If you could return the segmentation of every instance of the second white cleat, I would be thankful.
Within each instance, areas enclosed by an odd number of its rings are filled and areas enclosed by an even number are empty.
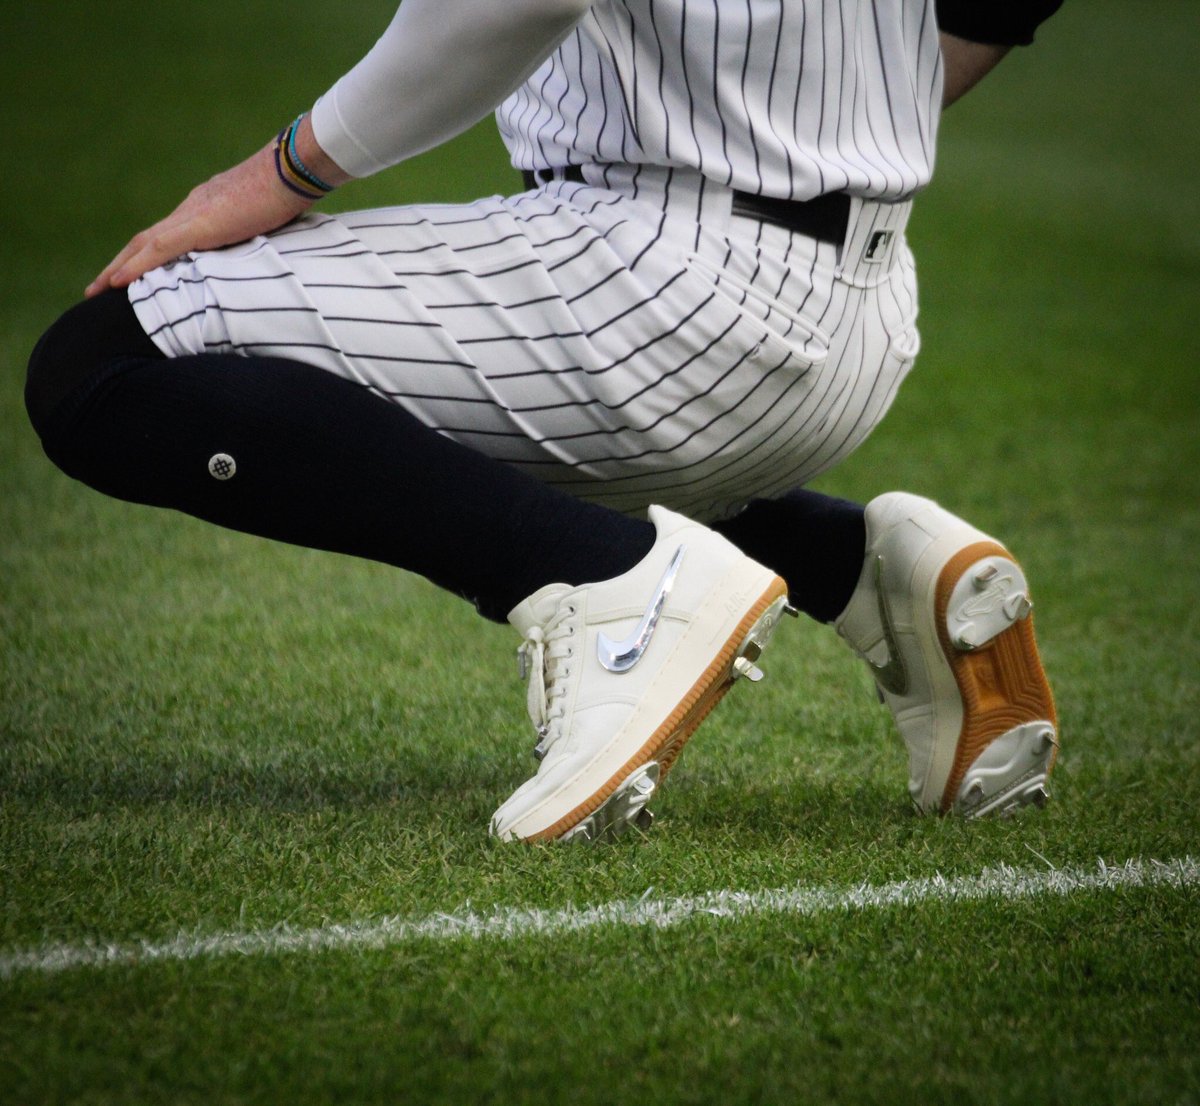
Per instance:
[[[1006,812],[1028,804],[1043,805],[1059,742],[1054,702],[1035,643],[1028,584],[1023,570],[1005,547],[931,501],[903,493],[888,493],[873,500],[866,508],[867,549],[857,591],[835,625],[837,630],[867,663],[908,747],[911,797],[921,811],[977,815]]]
[[[660,507],[649,508],[658,538],[649,553],[629,572],[610,580],[578,586],[550,584],[515,607],[508,619],[524,637],[519,656],[529,685],[528,708],[536,730],[539,770],[492,815],[491,832],[504,840],[590,840],[616,835],[631,825],[648,826],[650,818],[646,805],[697,727],[738,677],[761,678],[756,662],[786,609],[785,581],[749,558],[716,532]]]

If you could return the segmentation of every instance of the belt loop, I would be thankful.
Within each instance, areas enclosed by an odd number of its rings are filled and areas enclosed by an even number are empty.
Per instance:
[[[527,191],[558,181],[585,184],[582,167],[577,165],[570,165],[563,167],[522,170],[523,183]]]

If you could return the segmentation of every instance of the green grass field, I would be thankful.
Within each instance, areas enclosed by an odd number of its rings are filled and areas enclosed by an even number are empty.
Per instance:
[[[1194,1],[1071,0],[1030,50],[1015,56],[945,120],[938,179],[919,205],[911,236],[922,266],[923,355],[891,415],[872,441],[820,486],[861,500],[894,486],[929,494],[1010,542],[1033,577],[1044,657],[1058,697],[1064,746],[1047,810],[980,824],[915,817],[906,801],[903,751],[861,668],[824,627],[789,622],[766,659],[767,682],[730,696],[693,742],[658,802],[654,831],[595,849],[502,847],[485,836],[489,813],[533,767],[512,635],[421,580],[382,567],[217,531],[184,516],[111,502],[66,479],[43,458],[20,404],[25,359],[37,336],[135,229],[172,206],[195,181],[245,154],[313,98],[373,40],[390,6],[371,0],[348,37],[338,8],[308,3],[158,5],[132,0],[119,6],[54,3],[7,13],[1,88],[7,105],[0,311],[0,1103],[50,1102],[1111,1103],[1200,1104],[1200,893],[1193,881],[967,899],[899,894],[889,904],[808,911],[693,912],[669,927],[612,920],[574,932],[517,926],[480,935],[397,929],[389,941],[290,953],[275,947],[291,931],[457,917],[589,906],[779,888],[839,893],[1005,869],[1041,873],[1200,857],[1200,327],[1200,146],[1194,72],[1200,13]],[[344,192],[342,206],[467,196],[516,186],[486,126],[446,150]],[[92,955],[93,962],[54,971],[54,949]],[[226,943],[205,956],[183,952],[212,937]],[[129,950],[123,961],[100,963],[104,945]]]

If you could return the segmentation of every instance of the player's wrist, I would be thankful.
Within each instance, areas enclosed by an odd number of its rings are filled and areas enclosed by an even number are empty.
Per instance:
[[[306,116],[302,115],[280,131],[273,144],[272,155],[277,179],[289,192],[311,203],[319,200],[334,190],[336,183],[325,179],[315,169],[311,168],[297,146],[297,132]]]
[[[322,147],[317,141],[310,112],[304,112],[297,121],[292,140],[292,148],[305,167],[320,179],[336,188],[355,178],[344,170]]]

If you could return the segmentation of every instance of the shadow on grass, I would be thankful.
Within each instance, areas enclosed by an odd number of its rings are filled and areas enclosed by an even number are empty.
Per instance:
[[[120,762],[96,760],[26,766],[0,780],[0,789],[11,802],[37,803],[72,815],[166,806],[301,814],[325,810],[348,811],[404,807],[406,820],[432,825],[473,814],[482,818],[526,777],[524,766],[483,749],[433,757],[414,752],[398,755],[394,749],[388,758],[333,765],[314,756],[267,762],[162,757]],[[841,849],[860,841],[894,838],[914,830],[918,821],[902,792],[859,779],[797,780],[749,784],[738,781],[677,781],[656,803],[664,822],[649,834],[651,842],[669,832],[712,843],[725,841],[751,848],[797,838]]]
[[[463,755],[430,757],[413,752],[404,756],[391,749],[389,757],[365,760],[350,765],[329,763],[314,756],[269,761],[151,758],[119,762],[95,760],[25,766],[0,778],[0,790],[10,801],[25,800],[91,812],[106,809],[178,804],[202,807],[253,807],[265,810],[306,811],[330,808],[353,809],[410,803],[444,805],[450,795],[457,801],[470,794],[486,791],[504,792],[506,774],[496,758],[464,750]]]

